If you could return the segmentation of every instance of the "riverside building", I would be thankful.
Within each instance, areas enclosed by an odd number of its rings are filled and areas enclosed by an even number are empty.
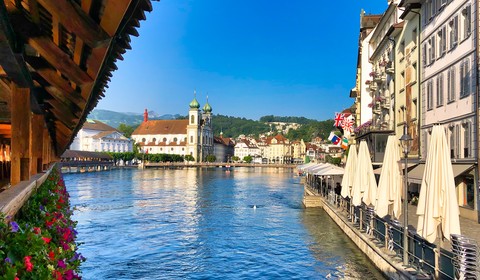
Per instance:
[[[188,119],[178,120],[148,120],[148,110],[145,109],[143,122],[140,125],[132,134],[132,138],[139,144],[142,152],[152,154],[175,154],[184,156],[189,155],[193,156],[196,162],[201,162],[205,161],[206,156],[214,154],[214,147],[212,123],[212,109],[207,100],[202,111],[198,102],[195,97],[189,105],[189,110]]]

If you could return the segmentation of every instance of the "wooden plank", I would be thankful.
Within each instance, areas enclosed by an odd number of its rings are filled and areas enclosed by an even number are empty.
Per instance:
[[[108,34],[113,37],[117,31],[122,21],[129,6],[132,1],[130,0],[107,0],[105,4],[105,11],[109,12],[105,12],[101,20],[100,25],[105,31]]]
[[[53,16],[58,18],[64,27],[71,32],[76,34],[77,37],[81,38],[85,43],[94,48],[107,44],[110,38],[110,36],[91,18],[73,1],[59,0],[38,0],[38,2],[48,10]],[[106,10],[108,15],[113,12]]]
[[[8,15],[4,1],[0,1],[0,63],[3,69],[8,75],[11,80],[21,87],[29,87],[33,84],[27,67],[19,49],[15,49],[17,45],[17,40],[11,24],[8,18]]]
[[[33,114],[31,124],[31,164],[31,175],[37,174],[43,170],[42,164],[43,144],[44,119],[43,115]]]
[[[53,107],[48,111],[50,111],[54,114],[55,118],[63,123],[72,130],[75,126],[78,119],[75,115],[70,112],[56,100],[55,99],[51,99],[49,100],[45,100],[45,103],[49,104]]]
[[[40,76],[59,91],[62,92],[67,99],[75,103],[79,108],[83,108],[85,106],[86,102],[79,93],[74,90],[70,85],[70,83],[59,75],[52,69],[40,69],[36,71]],[[46,86],[46,90],[50,92],[47,88]]]
[[[40,16],[38,8],[38,4],[37,0],[28,0],[29,8],[29,10],[32,20],[35,24],[39,24],[40,22]]]
[[[31,119],[30,100],[30,90],[25,88],[19,88],[14,84],[12,84],[11,105],[11,125],[12,129],[11,152],[11,185],[13,186],[17,184],[21,181],[28,180],[30,176],[30,160],[29,162],[30,154],[30,123]]]
[[[93,78],[91,77],[72,61],[69,56],[65,53],[48,38],[46,37],[38,37],[34,38],[29,38],[28,42],[33,48],[37,50],[39,54],[43,57],[55,68],[71,80],[77,84],[82,85],[88,84],[93,82]]]

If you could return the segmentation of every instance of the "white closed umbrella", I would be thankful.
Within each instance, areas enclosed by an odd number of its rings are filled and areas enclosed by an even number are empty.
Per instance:
[[[373,171],[373,167],[371,162],[370,155],[367,145],[365,141],[361,141],[359,147],[358,157],[357,162],[357,166],[352,187],[352,204],[355,206],[360,206],[362,201],[368,206],[375,201],[376,197],[376,191],[377,187]]]
[[[357,152],[356,145],[350,145],[349,150],[347,161],[345,167],[344,175],[343,176],[341,186],[342,184],[341,192],[341,196],[345,198],[350,197],[351,197],[351,190],[353,183],[356,168],[357,164]]]
[[[455,188],[454,175],[449,153],[450,149],[445,135],[444,128],[439,125],[434,125],[432,131],[431,138],[421,186],[419,199],[417,209],[418,220],[417,229],[418,234],[431,243],[435,241],[438,235],[438,228],[441,227],[443,237],[450,240],[450,234],[460,234],[459,210]]]
[[[399,163],[400,159],[399,140],[393,135],[389,135],[387,141],[386,148],[376,196],[376,202],[374,203],[375,211],[378,216],[383,217],[391,213],[398,219],[402,211],[402,205],[401,201],[403,190],[403,179],[401,169]]]

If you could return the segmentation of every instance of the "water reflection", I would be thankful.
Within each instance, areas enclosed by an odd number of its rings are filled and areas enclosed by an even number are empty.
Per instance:
[[[219,169],[147,170],[120,170],[98,173],[65,175],[66,183],[71,195],[72,203],[77,209],[74,216],[78,221],[79,241],[84,243],[79,249],[88,259],[82,268],[84,279],[247,279],[298,278],[323,279],[327,277],[381,279],[380,275],[358,250],[340,231],[324,212],[307,210],[301,207],[303,189],[291,172],[283,172],[275,168],[259,171],[252,168],[237,168],[228,173]]]

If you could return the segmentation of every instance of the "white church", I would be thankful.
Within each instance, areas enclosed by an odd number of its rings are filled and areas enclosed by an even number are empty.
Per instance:
[[[201,111],[199,101],[194,97],[190,104],[188,119],[178,120],[148,120],[148,110],[145,109],[143,121],[137,129],[133,132],[131,137],[140,145],[142,152],[153,154],[175,154],[184,156],[189,155],[193,156],[196,162],[201,162],[205,161],[206,156],[214,154],[214,139],[212,127],[212,109],[208,102],[208,100]]]

